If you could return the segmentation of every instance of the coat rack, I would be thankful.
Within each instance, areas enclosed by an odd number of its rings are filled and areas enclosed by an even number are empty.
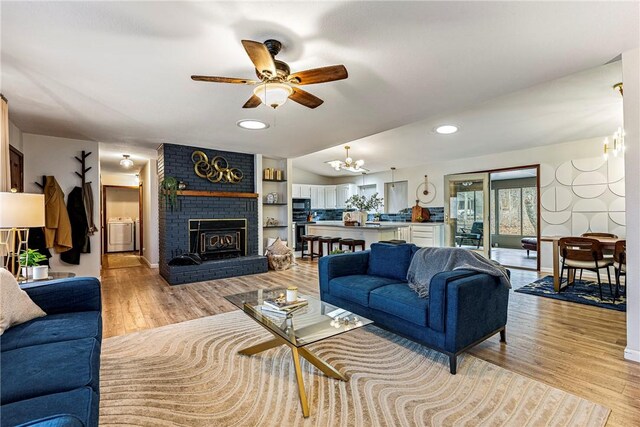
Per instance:
[[[82,188],[84,188],[86,175],[87,172],[93,168],[91,167],[85,168],[85,160],[88,156],[92,154],[91,152],[86,153],[84,150],[81,153],[81,158],[75,156],[76,160],[81,163],[81,171],[80,173],[76,171],[75,174],[79,177],[81,178],[82,184]],[[91,184],[91,181],[87,183]]]
[[[44,190],[46,183],[46,177],[44,174],[42,177],[42,183],[36,182],[34,182],[35,185],[39,187],[44,191]]]

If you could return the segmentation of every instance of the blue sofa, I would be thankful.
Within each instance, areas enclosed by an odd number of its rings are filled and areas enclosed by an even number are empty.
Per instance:
[[[97,426],[99,405],[99,375],[102,329],[100,282],[94,278],[71,278],[30,284],[22,287],[36,304],[45,311],[47,315],[8,329],[0,338],[0,410],[2,426]]]
[[[451,373],[455,375],[457,368],[457,357],[460,353],[499,332],[502,342],[506,342],[506,329],[509,289],[496,278],[489,275],[468,270],[447,271],[438,274],[431,280],[428,298],[421,298],[407,285],[406,275],[413,256],[419,248],[412,244],[395,245],[380,243],[373,243],[370,250],[327,256],[319,259],[320,296],[322,300],[370,319],[379,326],[448,355]]]

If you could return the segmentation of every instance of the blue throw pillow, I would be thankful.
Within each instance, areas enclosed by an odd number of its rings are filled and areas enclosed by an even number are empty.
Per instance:
[[[407,273],[412,257],[412,250],[413,244],[403,244],[397,245],[382,243],[372,243],[370,250],[368,269],[368,274],[387,278],[396,279],[400,282],[406,282]]]

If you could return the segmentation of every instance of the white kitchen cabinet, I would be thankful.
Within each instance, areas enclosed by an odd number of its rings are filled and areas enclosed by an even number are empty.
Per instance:
[[[346,200],[350,198],[352,195],[357,194],[357,188],[355,184],[342,184],[336,186],[336,208],[341,209],[346,208]]]
[[[299,184],[292,184],[292,198],[301,198],[301,185]]]
[[[303,198],[311,198],[311,185],[307,185],[301,184],[300,187],[300,197]]]
[[[335,209],[336,207],[336,186],[332,185],[328,185],[330,186],[324,186],[325,198],[325,209]]]
[[[407,242],[411,242],[411,229],[410,225],[405,227],[399,227],[397,231],[397,239],[404,240]]]
[[[312,185],[310,189],[311,199],[311,209],[324,209],[325,205],[325,195],[324,186]]]
[[[444,244],[443,236],[444,238],[443,228],[443,224],[411,224],[411,243],[412,243],[420,247],[442,247]]]

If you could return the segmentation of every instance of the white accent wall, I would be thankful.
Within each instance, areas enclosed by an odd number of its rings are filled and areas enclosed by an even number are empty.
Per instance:
[[[150,159],[140,172],[140,179],[143,189],[143,259],[150,267],[157,268],[159,264],[159,239],[158,200],[158,188],[157,163],[155,159]]]
[[[73,156],[79,156],[82,150],[93,153],[86,160],[86,167],[93,168],[86,174],[86,180],[91,181],[94,199],[94,223],[99,227],[100,219],[99,160],[98,143],[93,141],[87,141],[53,137],[24,133],[22,137],[23,141],[25,192],[42,194],[42,190],[33,183],[42,182],[42,175],[50,175],[55,177],[65,195],[65,204],[69,194],[74,187],[81,185],[80,178],[76,176],[75,172],[80,170],[80,163],[75,160]],[[96,232],[90,239],[91,253],[81,255],[80,265],[70,265],[61,261],[58,254],[51,250],[53,255],[50,261],[52,271],[72,272],[79,276],[87,276],[100,277],[101,253],[100,233]]]

